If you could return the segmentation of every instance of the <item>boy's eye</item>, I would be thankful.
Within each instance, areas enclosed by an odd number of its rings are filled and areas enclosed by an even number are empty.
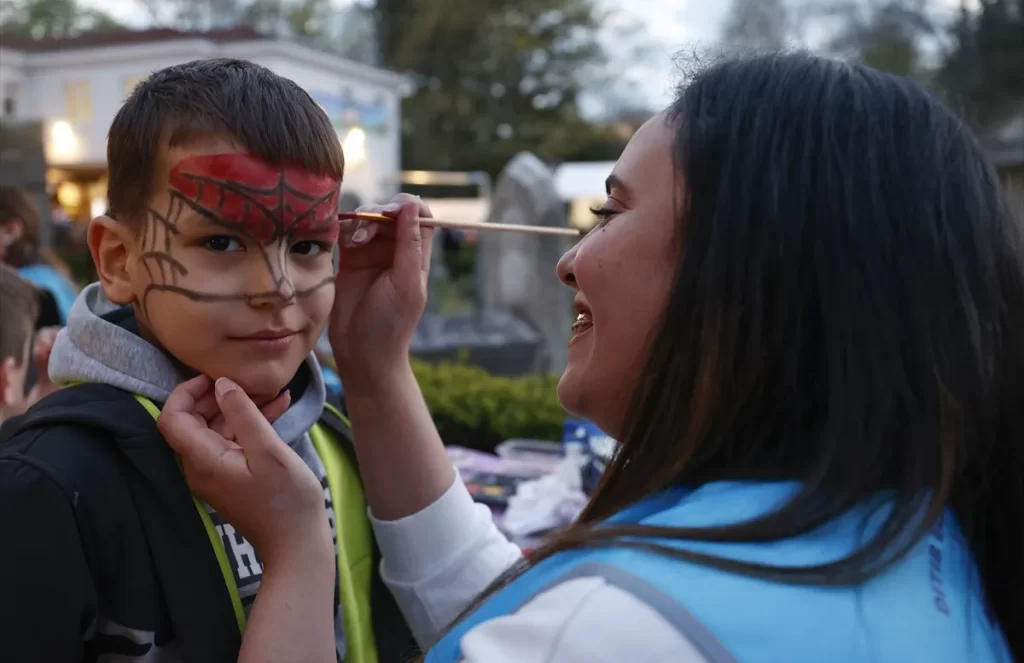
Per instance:
[[[323,243],[314,241],[303,241],[293,244],[291,248],[292,252],[307,257],[312,257],[318,255],[323,251],[330,250]]]
[[[203,244],[206,248],[215,252],[235,252],[244,250],[242,243],[236,238],[228,236],[217,236],[206,239]]]

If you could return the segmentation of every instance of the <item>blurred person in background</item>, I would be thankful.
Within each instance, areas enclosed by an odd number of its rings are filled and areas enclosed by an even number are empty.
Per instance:
[[[35,322],[38,316],[39,296],[34,285],[20,277],[12,268],[0,263],[0,355],[0,423],[12,416],[19,414],[34,403],[54,390],[54,385],[50,382],[45,370],[54,341],[54,330],[44,330],[39,334],[35,334]],[[42,378],[30,381],[30,376],[34,372]]]
[[[37,328],[64,326],[71,307],[78,294],[78,288],[71,280],[69,270],[57,256],[39,246],[41,218],[37,209],[23,189],[9,186],[0,186],[0,261],[14,267],[22,277],[35,284],[42,291]]]

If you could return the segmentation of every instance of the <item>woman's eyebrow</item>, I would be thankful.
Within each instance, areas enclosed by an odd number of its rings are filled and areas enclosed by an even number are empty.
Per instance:
[[[629,202],[631,198],[631,188],[622,178],[612,173],[605,181],[606,193],[607,197],[613,197],[623,203]]]

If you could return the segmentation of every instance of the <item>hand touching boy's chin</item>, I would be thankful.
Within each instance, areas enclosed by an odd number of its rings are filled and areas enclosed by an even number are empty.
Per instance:
[[[282,315],[272,324],[255,316],[246,316],[240,307],[225,306],[222,310],[223,316],[187,316],[189,307],[178,307],[178,320],[165,320],[160,312],[153,310],[149,312],[150,331],[164,351],[195,372],[206,375],[214,380],[223,377],[231,379],[255,402],[261,405],[274,399],[292,381],[300,367],[310,354],[322,330],[321,315],[296,315],[297,311],[289,311],[290,315]],[[189,329],[202,330],[197,333],[185,332]],[[189,324],[180,324],[186,316]],[[232,310],[239,311],[231,317]]]
[[[258,406],[271,401],[289,384],[311,351],[317,337],[308,331],[286,332],[271,334],[262,331],[254,335],[225,338],[195,363],[190,364],[198,371],[214,379],[226,377],[235,382]]]

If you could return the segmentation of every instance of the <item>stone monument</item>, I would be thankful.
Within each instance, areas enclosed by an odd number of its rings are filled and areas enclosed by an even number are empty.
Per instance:
[[[558,236],[494,232],[480,233],[477,263],[480,307],[484,314],[504,312],[529,324],[540,336],[539,351],[533,366],[534,370],[560,372],[567,363],[567,347],[573,315],[572,309],[573,291],[559,282],[555,271],[558,260],[571,246],[572,239]],[[566,206],[554,188],[553,171],[532,153],[520,153],[510,161],[499,178],[495,187],[489,222],[565,227],[567,223]]]
[[[423,317],[412,340],[412,354],[429,361],[453,360],[465,353],[469,363],[480,366],[494,374],[513,375],[541,372],[559,372],[565,367],[572,313],[573,291],[559,283],[555,271],[557,261],[571,245],[565,237],[482,231],[478,236],[475,310],[469,314],[446,315],[431,307]],[[554,226],[567,226],[566,208],[553,187],[553,172],[533,154],[521,153],[510,162],[499,178],[491,200],[488,222]],[[439,266],[439,254],[436,249],[431,281],[446,278]]]

